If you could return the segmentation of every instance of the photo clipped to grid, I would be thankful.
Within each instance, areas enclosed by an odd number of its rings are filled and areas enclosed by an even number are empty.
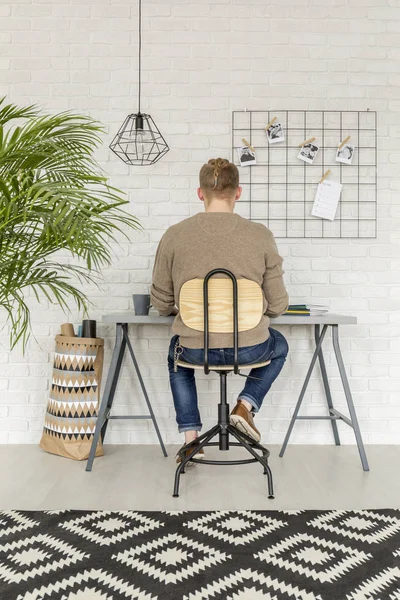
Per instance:
[[[377,234],[377,119],[375,111],[315,111],[291,110],[247,111],[232,111],[232,160],[239,168],[241,185],[244,190],[236,208],[242,216],[265,225],[279,238],[375,238]],[[328,170],[330,171],[325,180],[342,184],[340,196],[334,220],[329,220],[311,215],[319,182]],[[240,161],[240,150],[243,146],[243,138],[255,151],[255,164],[247,165]],[[312,142],[301,148],[302,143],[313,138]],[[268,132],[264,129],[274,120]],[[276,130],[279,135],[272,139]],[[340,147],[347,138],[347,143]]]

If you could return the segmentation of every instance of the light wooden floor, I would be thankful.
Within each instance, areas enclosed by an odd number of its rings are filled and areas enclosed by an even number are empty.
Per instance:
[[[282,459],[277,456],[280,448],[271,446],[270,465],[274,475],[276,499],[268,501],[266,480],[260,465],[228,466],[200,465],[190,468],[181,478],[180,498],[172,498],[172,489],[175,466],[174,457],[178,447],[168,447],[169,457],[164,458],[158,446],[140,445],[105,445],[106,456],[95,459],[93,472],[85,472],[86,462],[78,462],[45,453],[35,445],[1,445],[0,450],[0,509],[94,509],[115,510],[122,509],[145,510],[276,509],[313,509],[400,508],[400,446],[370,446],[366,449],[371,471],[363,473],[356,446],[322,446],[290,445]],[[241,449],[233,448],[224,459],[245,454]],[[218,456],[219,450],[207,449],[207,457]]]

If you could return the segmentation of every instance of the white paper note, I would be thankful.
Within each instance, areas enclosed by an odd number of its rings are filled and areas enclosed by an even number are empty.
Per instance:
[[[333,221],[335,217],[336,212],[342,188],[342,184],[332,181],[323,180],[318,186],[314,203],[312,210],[312,216],[324,218]]]

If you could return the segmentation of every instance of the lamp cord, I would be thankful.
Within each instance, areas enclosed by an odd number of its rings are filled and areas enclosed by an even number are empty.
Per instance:
[[[138,0],[139,5],[138,20],[138,33],[139,43],[138,64],[138,75],[139,77],[138,82],[138,102],[139,112],[140,114],[140,110],[141,88],[141,0]]]

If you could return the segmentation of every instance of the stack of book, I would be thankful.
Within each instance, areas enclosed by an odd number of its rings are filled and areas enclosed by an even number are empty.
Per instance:
[[[297,304],[295,305],[289,305],[287,311],[284,313],[288,315],[315,316],[322,316],[328,312],[328,307],[324,305],[316,304]]]

